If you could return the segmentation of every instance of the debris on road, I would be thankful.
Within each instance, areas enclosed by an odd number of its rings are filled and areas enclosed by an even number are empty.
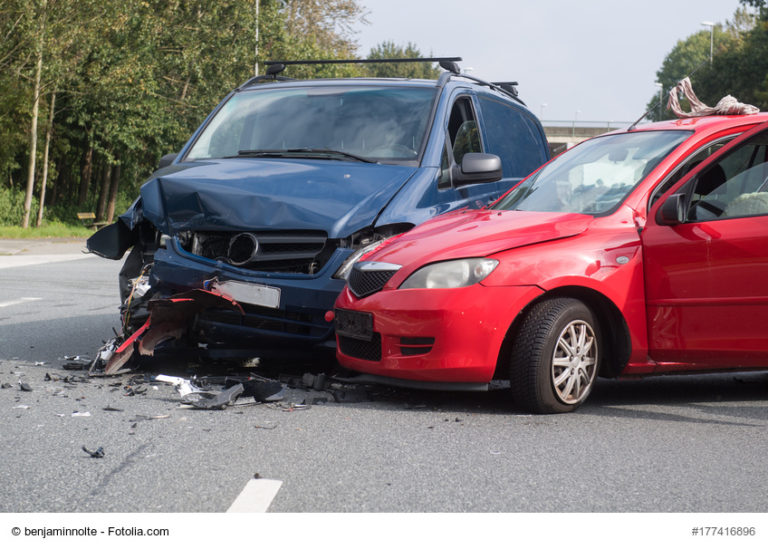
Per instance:
[[[234,404],[239,395],[243,393],[244,389],[243,385],[239,383],[221,391],[198,391],[189,393],[183,396],[181,400],[184,404],[188,404],[197,408],[208,409],[223,409],[230,405]]]
[[[285,390],[281,382],[255,376],[206,376],[198,378],[189,379],[161,374],[153,380],[173,384],[180,395],[182,403],[204,409],[223,409],[228,406],[252,404],[259,402],[272,402],[282,400]]]
[[[19,387],[21,391],[28,392],[32,392],[33,390],[31,386],[27,383],[25,382],[19,381]]]
[[[105,454],[104,451],[103,447],[98,447],[96,450],[92,451],[87,448],[84,446],[82,446],[82,450],[86,452],[88,454],[93,458],[103,458]]]
[[[88,369],[92,361],[89,357],[82,357],[78,355],[73,356],[65,356],[63,360],[68,361],[61,367],[66,370],[84,370]]]
[[[89,417],[91,416],[90,412],[86,411],[84,412],[76,411],[72,413],[72,417]]]

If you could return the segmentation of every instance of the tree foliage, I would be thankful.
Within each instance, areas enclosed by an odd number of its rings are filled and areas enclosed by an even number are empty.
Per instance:
[[[768,29],[764,0],[741,0],[743,5],[758,8],[755,13],[742,6],[736,11],[732,20],[714,26],[712,37],[709,30],[703,30],[679,41],[667,56],[657,74],[657,82],[662,83],[664,92],[662,103],[663,109],[659,109],[659,96],[654,96],[648,103],[648,119],[657,120],[670,117],[670,112],[666,110],[667,93],[685,76],[689,76],[696,94],[704,103],[713,106],[726,95],[732,95],[742,102],[757,106],[762,110],[768,110]],[[713,55],[710,62],[710,38],[714,42]]]
[[[435,79],[439,76],[440,72],[432,63],[417,62],[409,63],[375,63],[366,66],[367,76],[389,78],[393,77]],[[385,41],[372,48],[367,59],[407,59],[424,57],[416,45],[409,42],[406,46],[401,46],[389,41]]]
[[[0,220],[8,211],[17,216],[30,172],[38,194],[45,139],[50,134],[49,184],[45,212],[55,218],[72,221],[77,211],[94,211],[102,218],[127,205],[162,155],[177,150],[225,94],[253,75],[254,64],[270,59],[343,58],[355,56],[354,25],[364,20],[365,13],[355,0],[223,0],[216,2],[193,0],[0,0],[0,199]],[[290,68],[292,77],[359,75],[356,67],[328,65]],[[41,59],[40,84],[35,86],[36,68]],[[52,95],[56,93],[54,117],[49,112]],[[34,155],[38,169],[31,170],[30,153]],[[31,146],[33,130],[37,131],[36,148]],[[39,112],[36,122],[33,114],[36,99]],[[53,121],[50,133],[46,126]]]

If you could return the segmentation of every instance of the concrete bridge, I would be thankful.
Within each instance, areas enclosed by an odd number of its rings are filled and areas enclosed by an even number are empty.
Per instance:
[[[549,144],[552,157],[587,139],[618,129],[628,127],[633,122],[611,121],[573,121],[541,120]]]

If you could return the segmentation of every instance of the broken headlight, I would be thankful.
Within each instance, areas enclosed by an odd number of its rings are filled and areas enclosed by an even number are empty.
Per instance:
[[[378,240],[364,247],[357,250],[349,256],[339,268],[333,276],[333,278],[346,280],[353,266],[361,257],[370,252],[371,252],[381,245],[385,241],[381,240]]]

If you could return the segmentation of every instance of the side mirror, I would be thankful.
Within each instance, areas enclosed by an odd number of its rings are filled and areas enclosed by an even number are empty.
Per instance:
[[[667,226],[677,225],[685,222],[686,217],[685,212],[686,198],[685,194],[674,194],[667,198],[658,210],[656,216],[656,220],[657,224]]]
[[[158,169],[166,167],[170,165],[174,162],[178,155],[178,153],[170,153],[162,156],[159,162]]]
[[[493,182],[502,179],[502,165],[501,160],[497,155],[482,153],[466,153],[462,159],[462,163],[454,168],[453,181],[458,184],[466,184],[482,182]]]

